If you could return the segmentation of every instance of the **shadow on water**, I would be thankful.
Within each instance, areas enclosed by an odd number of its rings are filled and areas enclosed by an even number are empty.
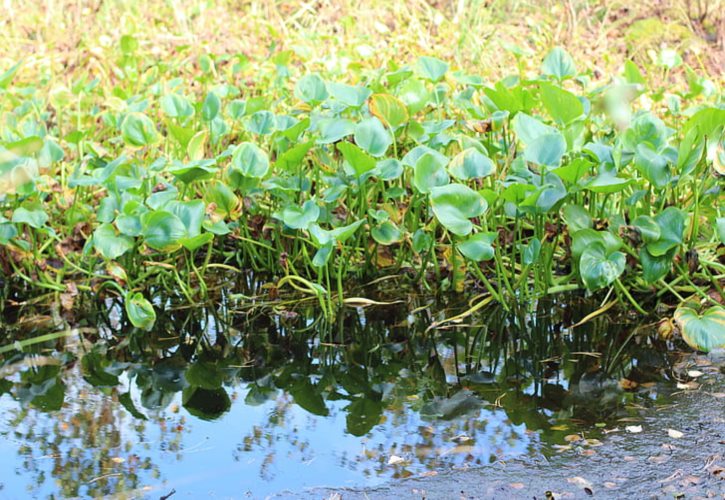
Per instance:
[[[512,457],[537,459],[554,453],[566,436],[584,429],[595,439],[605,424],[636,415],[640,408],[666,400],[670,387],[667,355],[646,327],[636,327],[617,315],[603,315],[575,328],[569,328],[597,307],[576,298],[564,303],[547,299],[509,313],[493,305],[467,317],[460,323],[429,330],[430,325],[469,307],[411,295],[404,303],[363,308],[350,307],[333,322],[300,305],[274,311],[238,304],[232,295],[215,308],[172,308],[160,313],[155,331],[141,332],[128,326],[119,303],[109,299],[102,308],[77,316],[71,328],[51,316],[31,316],[29,312],[6,307],[4,346],[20,339],[60,330],[56,339],[5,353],[0,370],[0,455],[0,496],[161,495],[173,488],[188,495],[259,496],[320,486],[373,486],[394,478],[424,475],[447,469],[484,465]]]

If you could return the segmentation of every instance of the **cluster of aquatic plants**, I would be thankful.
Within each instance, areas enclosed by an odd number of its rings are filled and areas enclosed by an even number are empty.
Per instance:
[[[274,57],[275,69],[255,82],[240,82],[242,60],[203,57],[193,83],[174,77],[173,65],[144,61],[133,37],[123,37],[110,83],[81,78],[69,87],[13,84],[21,64],[0,75],[4,109],[0,135],[0,264],[8,277],[5,291],[18,284],[66,295],[108,289],[124,295],[127,314],[136,327],[149,329],[166,297],[178,296],[191,303],[205,298],[211,269],[253,269],[269,276],[272,284],[316,295],[329,315],[342,300],[346,281],[398,274],[429,289],[461,291],[479,285],[500,302],[577,289],[605,292],[643,313],[665,298],[709,309],[706,316],[682,309],[678,322],[695,324],[703,332],[693,344],[704,348],[723,343],[707,334],[714,324],[722,337],[725,222],[722,209],[725,110],[713,83],[691,73],[689,89],[647,93],[647,81],[635,64],[626,61],[623,75],[597,86],[588,74],[579,74],[572,58],[558,47],[544,58],[539,76],[531,78],[521,72],[493,84],[476,75],[451,70],[444,60],[422,56],[414,65],[355,71],[346,83],[314,72],[293,79],[289,52]]]

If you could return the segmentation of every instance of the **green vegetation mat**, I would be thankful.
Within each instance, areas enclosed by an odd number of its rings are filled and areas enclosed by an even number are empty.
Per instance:
[[[253,270],[268,277],[271,290],[288,289],[316,297],[330,317],[343,302],[346,285],[393,275],[434,291],[484,293],[502,305],[571,290],[601,294],[604,308],[618,302],[647,315],[659,303],[680,305],[673,318],[690,345],[706,351],[725,344],[723,297],[725,222],[721,205],[725,159],[725,108],[716,84],[688,69],[687,85],[676,91],[652,85],[635,62],[625,61],[622,72],[605,82],[582,70],[561,46],[549,51],[534,74],[523,70],[526,53],[510,46],[515,73],[495,83],[435,57],[421,56],[414,64],[373,68],[350,61],[346,73],[301,73],[289,51],[277,52],[257,70],[243,57],[201,55],[194,79],[182,77],[190,60],[149,58],[133,36],[123,36],[104,80],[82,76],[67,86],[53,84],[51,73],[34,82],[15,80],[25,70],[21,61],[0,74],[0,266],[5,297],[26,297],[41,290],[67,297],[86,293],[123,295],[128,319],[138,328],[150,329],[168,297],[194,303],[208,298],[208,277],[216,271]],[[664,50],[654,68],[663,73],[683,64],[676,52]],[[674,323],[665,320],[661,328],[666,333]]]

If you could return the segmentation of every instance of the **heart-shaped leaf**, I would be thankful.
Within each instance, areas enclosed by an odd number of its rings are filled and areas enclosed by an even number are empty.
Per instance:
[[[237,146],[232,157],[232,166],[238,170],[243,176],[251,178],[263,178],[269,170],[269,160],[266,152],[254,144],[249,142],[245,142]]]
[[[716,305],[710,308],[700,315],[690,307],[682,306],[678,307],[674,315],[674,319],[679,327],[683,338],[688,345],[694,349],[705,352],[709,352],[714,349],[725,348],[725,308]]]
[[[372,115],[380,119],[384,124],[393,129],[395,129],[408,122],[409,118],[408,111],[405,105],[401,100],[394,96],[389,94],[374,94],[370,97],[369,108]]]
[[[127,236],[120,236],[116,234],[115,230],[111,224],[106,223],[101,225],[93,232],[93,245],[101,254],[105,258],[111,260],[115,260],[133,247],[133,239]]]
[[[125,308],[128,318],[134,326],[148,331],[151,330],[156,320],[156,314],[152,305],[140,292],[126,295],[125,300]]]
[[[619,251],[607,254],[603,245],[597,244],[585,249],[581,256],[579,267],[581,277],[588,290],[597,290],[611,284],[623,273],[626,263],[626,258],[624,254]]]
[[[152,120],[142,113],[134,112],[127,115],[123,121],[121,127],[122,136],[125,142],[131,146],[140,147],[146,146],[157,142],[158,138],[158,133]]]
[[[296,97],[305,102],[312,103],[324,101],[329,96],[323,79],[318,74],[311,74],[303,77],[296,84],[294,92]]]
[[[542,64],[542,72],[546,75],[552,76],[561,81],[567,78],[576,76],[577,72],[574,62],[572,58],[567,51],[560,47],[554,47],[546,56]]]
[[[433,187],[430,192],[430,199],[433,212],[441,224],[454,234],[461,236],[466,236],[472,231],[473,225],[469,219],[483,214],[487,208],[487,204],[484,198],[476,191],[462,184],[450,184],[445,186]]]
[[[283,209],[281,215],[281,219],[285,225],[292,229],[308,229],[311,224],[317,221],[320,213],[319,205],[313,200],[307,200],[301,207],[295,206],[288,206]]]
[[[354,135],[355,143],[370,154],[377,157],[384,155],[388,148],[392,143],[392,138],[390,133],[378,118],[373,117],[364,120],[357,124],[355,128]]]
[[[494,249],[492,245],[497,237],[497,232],[482,232],[472,235],[464,241],[459,243],[457,247],[461,254],[465,257],[476,262],[480,261],[491,260],[494,256]]]
[[[492,160],[475,148],[467,148],[453,158],[448,166],[448,170],[453,177],[459,180],[466,180],[485,177],[495,173],[495,166]]]
[[[415,164],[414,170],[413,183],[417,190],[422,193],[428,193],[434,188],[448,184],[449,180],[449,176],[445,168],[447,162],[447,158],[440,154],[424,153]]]
[[[186,226],[178,217],[169,211],[161,210],[156,210],[145,214],[142,218],[143,229],[142,234],[147,245],[152,248],[162,252],[169,252],[178,249],[180,245],[179,240],[187,236]]]

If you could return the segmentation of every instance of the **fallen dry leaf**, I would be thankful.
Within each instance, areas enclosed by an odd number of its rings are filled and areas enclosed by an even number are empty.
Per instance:
[[[525,487],[524,483],[517,482],[515,483],[510,483],[510,485],[509,485],[511,488],[519,490],[524,488]]]
[[[684,390],[694,390],[698,389],[700,385],[697,382],[691,381],[687,383],[677,383],[677,389]]]
[[[687,373],[689,377],[696,378],[703,376],[704,374],[704,373],[698,370],[690,370]]]
[[[574,484],[582,488],[591,488],[592,486],[591,482],[579,476],[577,476],[573,477],[567,478],[567,482],[571,484]]]
[[[643,430],[641,425],[634,425],[632,426],[626,426],[625,429],[627,432],[632,433],[641,433],[642,431]]]
[[[388,461],[388,465],[395,465],[400,464],[405,462],[405,459],[401,457],[395,455],[391,455]]]
[[[582,440],[582,438],[580,435],[576,434],[572,434],[564,437],[564,440],[567,442],[576,442]]]
[[[679,439],[683,437],[684,435],[683,433],[677,430],[672,429],[668,429],[667,432],[669,437],[673,438],[674,439]]]

